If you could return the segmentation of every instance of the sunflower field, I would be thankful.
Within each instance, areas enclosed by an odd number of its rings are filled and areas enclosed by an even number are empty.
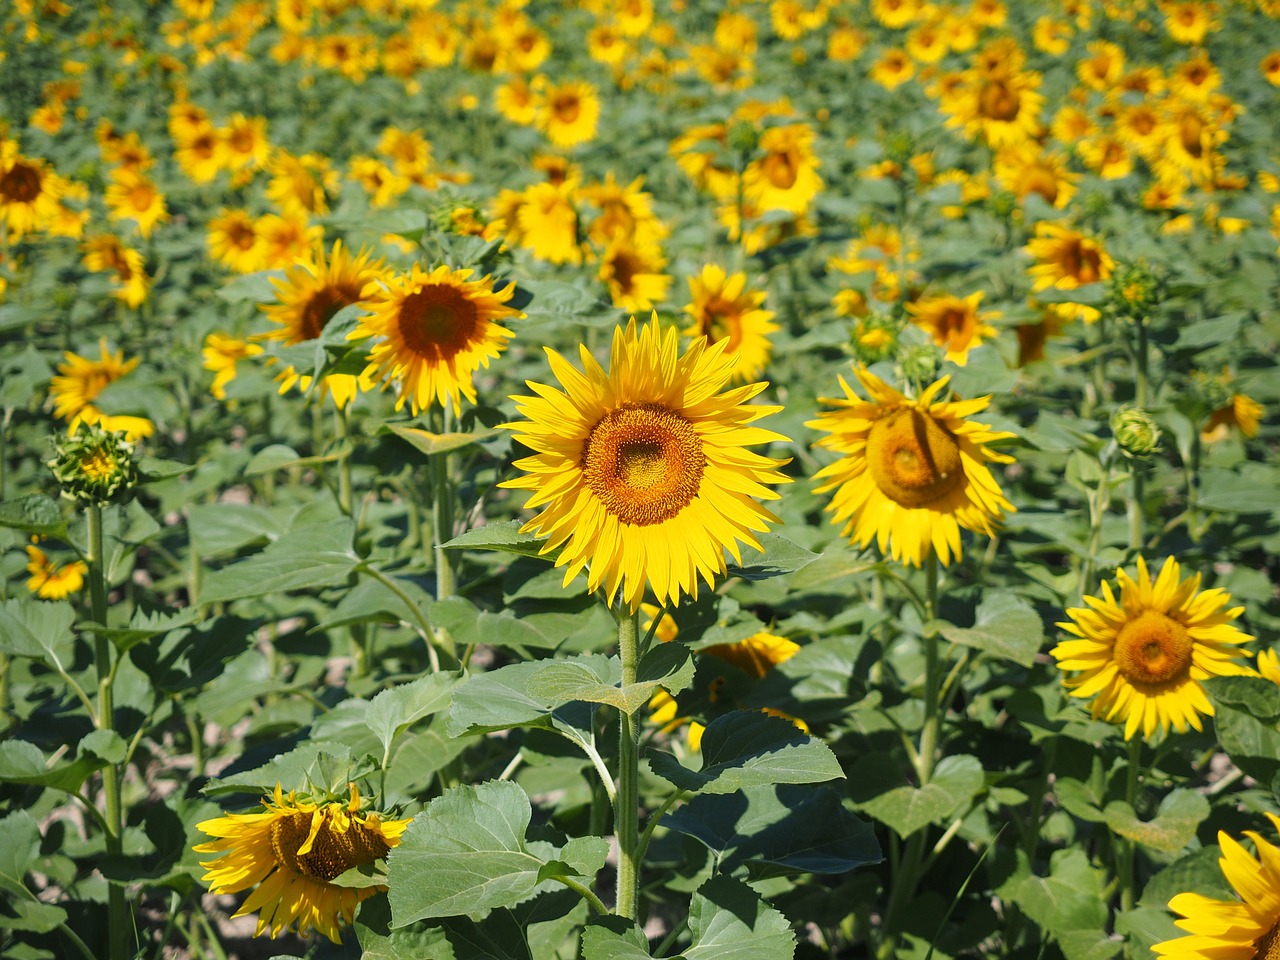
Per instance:
[[[1280,0],[5,0],[0,28],[0,960],[943,960],[1280,959]]]

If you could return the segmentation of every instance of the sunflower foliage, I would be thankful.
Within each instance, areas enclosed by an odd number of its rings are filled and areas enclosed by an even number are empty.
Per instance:
[[[1280,172],[1274,146],[1280,76],[1276,0],[1036,0],[693,3],[332,0],[72,3],[18,0],[0,9],[0,873],[0,960],[195,958],[596,960],[1280,958],[1280,469],[1277,464]]]

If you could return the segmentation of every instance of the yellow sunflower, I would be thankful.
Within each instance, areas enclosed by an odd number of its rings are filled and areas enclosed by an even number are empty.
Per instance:
[[[165,201],[165,196],[145,174],[128,168],[120,168],[112,172],[110,184],[106,188],[104,198],[110,220],[126,219],[135,221],[139,233],[145,238],[149,237],[157,224],[168,221],[170,217]]]
[[[807,124],[790,124],[767,129],[760,138],[759,147],[764,156],[747,165],[743,175],[743,189],[746,199],[759,211],[782,210],[796,214],[804,214],[823,185],[823,180],[816,171],[820,163],[812,149],[814,132]]]
[[[1179,564],[1169,557],[1153,584],[1144,559],[1139,556],[1137,581],[1120,568],[1115,576],[1121,592],[1118,603],[1109,583],[1102,582],[1102,598],[1084,596],[1089,608],[1067,609],[1071,621],[1057,624],[1073,636],[1051,650],[1061,670],[1080,674],[1063,680],[1073,697],[1093,697],[1092,716],[1125,724],[1126,740],[1139,731],[1148,739],[1157,731],[1202,729],[1200,714],[1212,715],[1214,711],[1200,683],[1212,676],[1253,675],[1253,670],[1234,661],[1252,655],[1237,646],[1254,639],[1231,624],[1243,611],[1243,607],[1224,609],[1231,599],[1223,589],[1200,590],[1200,574],[1181,580]]]
[[[363,249],[353,257],[340,241],[335,241],[327,259],[322,243],[317,243],[310,255],[287,268],[283,278],[272,278],[278,302],[261,306],[267,317],[280,326],[254,339],[277,341],[291,345],[320,337],[329,321],[343,308],[369,300],[378,290],[378,280],[384,276],[383,260],[372,261],[370,252]],[[330,394],[339,408],[344,408],[360,391],[371,389],[372,381],[348,374],[332,374],[324,378],[320,389],[321,395]],[[311,377],[299,375],[292,367],[287,367],[278,378],[281,382],[280,392],[285,393],[296,384],[302,392],[310,389]]]
[[[298,933],[304,935],[314,928],[336,943],[340,942],[339,920],[352,921],[357,904],[368,897],[387,888],[380,886],[353,888],[335,886],[331,881],[351,868],[367,865],[384,858],[397,844],[410,819],[383,819],[378,813],[360,811],[361,800],[355,784],[351,783],[349,802],[313,802],[292,791],[286,796],[278,783],[273,797],[263,798],[263,813],[229,814],[199,823],[196,828],[217,839],[194,846],[196,852],[215,855],[201,864],[207,871],[203,879],[215,894],[237,893],[257,885],[234,917],[259,913],[255,936],[268,932],[273,939],[297,923]]]
[[[733,374],[736,381],[753,381],[763,374],[771,355],[772,345],[768,335],[779,330],[778,325],[772,322],[775,313],[761,308],[767,296],[764,291],[746,291],[746,273],[728,275],[719,265],[707,264],[698,275],[688,278],[692,301],[682,309],[692,320],[691,326],[683,331],[686,336],[694,337],[705,336],[710,342],[727,341],[726,352],[736,357],[737,363]]]
[[[666,298],[672,278],[664,272],[667,262],[658,243],[640,243],[624,236],[618,236],[609,242],[601,256],[598,277],[607,285],[613,305],[629,312],[650,309]]]
[[[1260,675],[1280,686],[1280,652],[1275,649],[1270,649],[1258,653],[1256,660],[1257,669]]]
[[[1114,261],[1100,242],[1062,224],[1042,221],[1036,224],[1035,235],[1024,249],[1038,262],[1028,269],[1033,279],[1032,293],[1051,288],[1069,290],[1109,279],[1114,269]],[[1082,305],[1062,304],[1063,312],[1092,323],[1100,315],[1096,309]]]
[[[1265,408],[1255,400],[1243,394],[1236,393],[1232,395],[1228,404],[1212,413],[1202,428],[1201,437],[1204,442],[1212,443],[1224,439],[1228,434],[1231,427],[1237,428],[1243,436],[1250,439],[1257,436],[1260,422]]]
[[[806,425],[830,433],[814,445],[843,455],[814,476],[822,482],[815,492],[835,491],[828,509],[835,524],[845,524],[841,533],[865,547],[875,539],[881,552],[918,567],[932,550],[943,565],[961,557],[960,528],[992,536],[1005,511],[1013,511],[986,464],[1012,462],[1014,458],[987,448],[987,444],[1014,436],[966,419],[989,406],[990,396],[968,400],[937,400],[950,379],[945,376],[927,388],[918,398],[912,400],[861,367],[854,372],[871,399],[864,402],[841,376],[844,397],[820,400],[837,408]]]
[[[907,310],[917,324],[929,334],[935,344],[946,349],[945,359],[965,367],[971,350],[997,335],[997,329],[986,321],[1000,316],[998,311],[979,311],[978,306],[984,293],[979,291],[963,298],[947,294],[923,298],[907,305]]]
[[[26,548],[29,560],[26,568],[31,575],[27,582],[28,589],[42,599],[59,600],[79,591],[83,588],[84,577],[88,571],[87,563],[79,560],[60,566],[51,561],[40,547],[29,544]]]
[[[1169,903],[1169,908],[1183,917],[1175,923],[1190,935],[1156,944],[1151,949],[1159,956],[1184,960],[1273,960],[1280,955],[1280,848],[1254,831],[1244,832],[1257,847],[1257,857],[1253,856],[1237,841],[1220,830],[1218,840],[1223,853],[1219,863],[1224,875],[1240,897],[1240,901],[1221,901],[1190,892],[1176,895]],[[1273,830],[1280,831],[1280,817],[1267,811]]]
[[[451,404],[456,414],[461,412],[461,397],[476,403],[473,374],[499,355],[514,332],[499,324],[503,319],[524,317],[523,313],[505,304],[515,293],[514,282],[497,291],[491,276],[469,281],[472,270],[454,270],[443,264],[429,273],[414,264],[409,273],[387,281],[387,288],[370,306],[372,314],[362,317],[351,338],[382,337],[371,349],[367,376],[384,381],[384,389],[392,381],[398,381],[397,410],[408,402],[415,416],[435,402]]]
[[[54,414],[68,422],[68,432],[74,435],[80,424],[97,425],[110,432],[126,432],[129,443],[154,434],[154,425],[148,419],[131,416],[107,416],[93,404],[93,400],[111,383],[115,382],[139,365],[139,357],[125,362],[122,350],[113,353],[108,350],[106,341],[103,337],[99,343],[100,359],[92,360],[69,351],[64,354],[64,362],[57,367],[59,375],[51,379],[50,394],[54,402]]]
[[[249,274],[263,268],[263,251],[255,220],[244,209],[236,208],[224,209],[208,222],[207,241],[210,256],[216,261],[234,272]]]
[[[0,140],[0,228],[6,228],[15,239],[40,230],[56,215],[64,185],[44,161],[25,157],[18,152],[16,141]]]
[[[709,585],[726,572],[725,549],[740,560],[739,541],[759,549],[755,533],[780,520],[752,498],[778,499],[768,485],[790,481],[776,469],[788,462],[754,453],[746,447],[787,438],[749,424],[781,408],[746,405],[768,385],[757,383],[719,392],[730,380],[735,362],[724,341],[713,344],[698,338],[679,356],[676,328],[662,328],[655,316],[641,328],[634,321],[615,330],[608,372],[581,346],[582,373],[548,347],[551,368],[565,389],[528,382],[536,397],[515,397],[518,411],[529,419],[506,425],[534,454],[515,463],[527,475],[502,483],[504,487],[531,491],[528,508],[546,508],[521,529],[548,536],[542,552],[560,551],[555,565],[566,567],[565,584],[588,566],[588,589],[603,588],[611,603],[618,594],[634,613],[639,607],[648,584],[663,605],[675,605],[683,593],[697,597],[699,577]]]
[[[599,98],[593,86],[586,81],[570,81],[550,87],[543,93],[536,120],[538,126],[555,147],[567,148],[592,140],[595,136],[601,107]]]
[[[211,332],[206,336],[202,350],[203,367],[215,374],[210,390],[215,399],[226,400],[226,385],[236,378],[238,361],[262,354],[263,348],[255,343],[216,332]]]

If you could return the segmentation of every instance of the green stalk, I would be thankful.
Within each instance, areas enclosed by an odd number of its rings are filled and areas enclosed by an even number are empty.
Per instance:
[[[87,509],[87,559],[92,621],[105,626],[107,618],[107,596],[102,507],[93,502]],[[113,670],[111,644],[104,631],[98,629],[94,634],[95,663],[98,680],[97,728],[113,730]],[[120,787],[120,769],[114,764],[108,764],[102,770],[105,807],[106,841],[109,856],[119,856],[122,851],[122,817]],[[123,887],[111,882],[108,886],[108,940],[110,960],[125,960],[128,956],[128,919]]]
[[[1118,863],[1120,890],[1120,906],[1123,911],[1130,911],[1134,906],[1137,841],[1123,837],[1121,855]],[[1135,738],[1128,741],[1128,765],[1126,773],[1125,801],[1132,810],[1136,800],[1141,762],[1142,740]]]
[[[350,451],[344,451],[338,461],[338,489],[337,494],[338,504],[343,513],[348,516],[353,516],[352,475]],[[339,406],[335,412],[336,435],[340,445],[344,447],[349,435],[349,424],[346,410]]]
[[[619,709],[619,742],[618,785],[615,803],[614,827],[618,851],[617,886],[615,912],[624,919],[636,920],[638,915],[639,865],[639,808],[638,785],[639,775],[638,754],[640,727],[637,717]],[[618,645],[621,662],[621,683],[623,689],[636,682],[638,658],[638,628],[637,619],[620,597],[613,610],[618,630]]]
[[[1083,596],[1093,585],[1095,559],[1100,548],[1102,523],[1109,503],[1110,472],[1115,450],[1114,443],[1103,451],[1099,458],[1099,462],[1102,473],[1097,488],[1089,498],[1090,520],[1090,537],[1087,549],[1087,554],[1081,565],[1078,587],[1078,593]]]
[[[436,598],[441,601],[455,593],[454,573],[447,552],[442,545],[452,538],[454,526],[453,495],[451,484],[452,452],[435,453],[429,460],[432,473],[432,517],[435,547]],[[439,425],[438,433],[447,433],[450,428],[450,410],[446,407],[433,425]]]

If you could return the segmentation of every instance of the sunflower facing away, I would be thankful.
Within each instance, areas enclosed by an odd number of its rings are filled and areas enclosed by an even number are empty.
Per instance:
[[[498,322],[510,318],[523,318],[525,314],[505,304],[514,295],[515,283],[494,291],[492,276],[470,281],[471,270],[453,270],[443,264],[429,273],[414,264],[409,273],[389,280],[387,289],[370,307],[373,313],[362,318],[351,338],[383,337],[370,351],[369,377],[398,382],[397,410],[408,402],[415,416],[435,402],[451,404],[455,414],[460,413],[462,395],[475,404],[474,373],[500,354],[514,333]]]
[[[203,880],[214,894],[231,894],[257,887],[233,916],[259,914],[255,936],[268,932],[273,939],[296,923],[301,936],[314,928],[336,943],[340,942],[339,919],[351,923],[357,903],[386,887],[346,888],[330,882],[346,871],[384,858],[397,844],[410,819],[384,820],[378,813],[360,811],[361,798],[352,782],[349,802],[313,802],[292,791],[286,796],[278,783],[273,797],[263,798],[263,813],[229,814],[199,823],[196,828],[218,839],[194,846],[195,852],[215,855],[200,864],[207,870]]]
[[[814,477],[823,481],[815,492],[835,491],[829,506],[835,524],[845,524],[842,533],[865,547],[874,539],[881,552],[918,567],[932,550],[943,565],[961,557],[960,528],[992,536],[1005,511],[1013,511],[986,464],[1011,462],[1013,458],[990,449],[987,444],[1014,436],[966,419],[987,407],[991,397],[938,401],[950,378],[943,377],[912,400],[861,367],[854,372],[871,399],[864,402],[841,376],[844,397],[820,400],[837,408],[806,425],[830,433],[814,445],[842,453],[842,458],[820,470]]]
[[[611,603],[618,593],[633,612],[639,608],[647,583],[663,605],[675,605],[683,593],[697,598],[699,576],[710,586],[716,574],[726,573],[725,549],[740,560],[739,541],[759,549],[755,533],[780,520],[752,498],[777,499],[779,495],[767,485],[790,481],[776,470],[788,462],[756,454],[746,447],[787,438],[750,424],[780,407],[746,405],[768,385],[760,382],[721,392],[736,365],[725,340],[712,344],[699,337],[680,357],[675,327],[662,328],[655,315],[648,324],[615,328],[608,371],[581,345],[582,373],[548,347],[551,368],[565,389],[527,382],[537,396],[513,397],[526,420],[505,425],[535,454],[514,464],[528,474],[501,485],[533,492],[526,506],[545,509],[521,529],[548,536],[542,553],[560,550],[556,565],[566,567],[565,584],[587,567],[589,589],[604,588]]]
[[[1177,960],[1277,960],[1280,956],[1280,848],[1253,831],[1245,831],[1256,846],[1259,855],[1255,858],[1237,841],[1220,830],[1218,840],[1223,853],[1219,863],[1225,876],[1240,897],[1241,901],[1221,901],[1190,892],[1176,895],[1168,906],[1183,918],[1176,921],[1177,926],[1188,931],[1189,935],[1155,944],[1152,949],[1155,954]],[[1267,816],[1273,828],[1280,832],[1280,817],[1268,812]]]
[[[1225,609],[1232,598],[1222,589],[1200,590],[1200,574],[1181,580],[1179,563],[1169,557],[1153,584],[1144,559],[1139,557],[1136,581],[1121,568],[1115,576],[1121,593],[1118,602],[1108,582],[1102,582],[1102,598],[1084,596],[1088,608],[1067,609],[1071,621],[1057,624],[1073,636],[1051,650],[1061,670],[1079,674],[1063,679],[1073,697],[1093,697],[1092,716],[1114,722],[1124,721],[1126,740],[1139,731],[1148,739],[1157,731],[1203,729],[1199,714],[1212,715],[1214,711],[1200,683],[1213,676],[1253,675],[1252,669],[1235,661],[1252,655],[1238,646],[1254,639],[1231,624],[1243,611],[1243,606]]]

